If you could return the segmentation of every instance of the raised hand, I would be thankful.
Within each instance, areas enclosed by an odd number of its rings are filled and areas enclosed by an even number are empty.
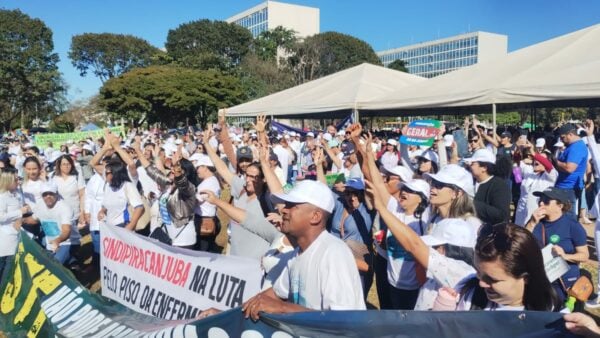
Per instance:
[[[226,124],[226,114],[227,110],[224,108],[222,109],[220,109],[218,113],[218,124],[223,128]]]
[[[585,122],[585,129],[588,136],[592,136],[594,133],[594,124],[593,120],[589,119],[588,118]]]
[[[261,133],[265,132],[266,124],[266,116],[263,114],[258,114],[256,120],[257,118],[256,123],[252,123],[253,127],[256,131],[257,133]]]

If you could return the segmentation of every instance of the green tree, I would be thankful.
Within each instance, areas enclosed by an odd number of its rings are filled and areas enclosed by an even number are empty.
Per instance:
[[[215,70],[200,70],[171,66],[152,66],[145,68],[139,68],[107,81],[100,90],[100,105],[106,109],[113,118],[125,118],[133,121],[136,126],[145,122],[152,123],[159,122],[171,127],[188,118],[195,118],[203,125],[208,121],[215,121],[218,109],[241,103],[246,97],[238,79],[234,76],[224,75]]]
[[[243,86],[248,99],[250,100],[264,96],[292,87],[294,84],[293,74],[288,69],[278,66],[275,60],[264,60],[253,53],[249,53],[243,60],[236,72]]]
[[[99,34],[93,33],[86,33],[79,35],[73,36],[70,50],[68,54],[74,67],[80,71],[80,76],[86,76],[89,70],[103,82],[113,77],[117,76],[137,67],[144,67],[150,65],[153,59],[164,52],[153,46],[145,40],[131,35],[104,33]]]
[[[251,33],[246,29],[238,25],[221,21],[212,21],[204,19],[183,24],[175,29],[169,30],[165,46],[170,57],[177,63],[183,66],[201,69],[214,69],[229,70],[239,64],[244,56],[249,52],[253,39]]]
[[[262,32],[254,41],[254,53],[261,59],[266,61],[271,60],[277,62],[278,50],[281,50],[284,54],[290,51],[298,40],[295,31],[287,29],[281,26],[276,27],[276,28]]]
[[[365,62],[377,65],[382,65],[376,54],[370,45],[364,41],[352,36],[335,32],[325,32],[307,38],[303,41],[295,45],[289,58],[287,63],[296,76],[297,83],[301,83],[334,73],[360,64]]]
[[[59,73],[57,65],[59,58],[57,54],[53,52],[54,47],[52,37],[52,32],[41,20],[32,18],[18,10],[0,10],[0,121],[5,129],[9,129],[14,119],[20,116],[21,120],[21,127],[25,127],[26,121],[30,121],[37,114],[50,114],[56,112],[63,98],[65,87]]]
[[[406,68],[406,64],[407,65],[405,61],[400,59],[397,59],[389,64],[387,67],[388,68],[393,69],[399,71],[408,73],[408,69]]]

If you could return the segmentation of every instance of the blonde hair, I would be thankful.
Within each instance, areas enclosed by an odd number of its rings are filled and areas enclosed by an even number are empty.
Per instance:
[[[9,187],[13,184],[14,184],[16,177],[15,173],[3,171],[0,174],[0,193],[3,193],[9,190]]]
[[[470,196],[462,190],[462,193],[457,196],[451,203],[448,216],[450,218],[459,218],[466,219],[472,216],[476,216],[474,204]]]

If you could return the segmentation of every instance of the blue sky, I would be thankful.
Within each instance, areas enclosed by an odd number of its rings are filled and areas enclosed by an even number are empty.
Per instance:
[[[509,51],[518,49],[595,24],[600,23],[600,0],[414,0],[410,1],[392,0],[370,1],[348,0],[288,0],[287,2],[320,8],[320,32],[335,31],[352,35],[365,40],[377,51],[478,30],[508,35]],[[19,9],[32,17],[41,18],[54,32],[55,49],[61,59],[59,67],[70,87],[68,98],[72,100],[85,98],[95,94],[102,83],[91,75],[82,78],[71,64],[67,54],[72,36],[87,32],[99,33],[104,32],[131,34],[145,39],[157,47],[164,47],[168,31],[183,23],[204,18],[220,20],[261,3],[261,0],[173,0],[169,1],[149,0],[142,1],[122,0],[85,1],[51,0],[2,0],[0,7],[6,9]]]

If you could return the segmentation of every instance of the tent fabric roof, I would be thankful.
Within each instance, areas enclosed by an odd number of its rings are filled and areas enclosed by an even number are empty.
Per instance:
[[[600,25],[596,25],[527,47],[513,52],[489,62],[477,64],[427,80],[426,82],[392,92],[383,97],[375,97],[369,102],[361,108],[371,110],[439,108],[448,107],[467,107],[496,104],[530,103],[548,101],[569,101],[596,98],[600,98]]]
[[[378,98],[402,88],[426,81],[425,78],[370,64],[364,63],[362,64],[270,95],[228,109],[226,114],[230,117],[241,116],[253,116],[260,113],[277,116],[293,116],[348,110],[356,108],[361,109],[361,103]]]

